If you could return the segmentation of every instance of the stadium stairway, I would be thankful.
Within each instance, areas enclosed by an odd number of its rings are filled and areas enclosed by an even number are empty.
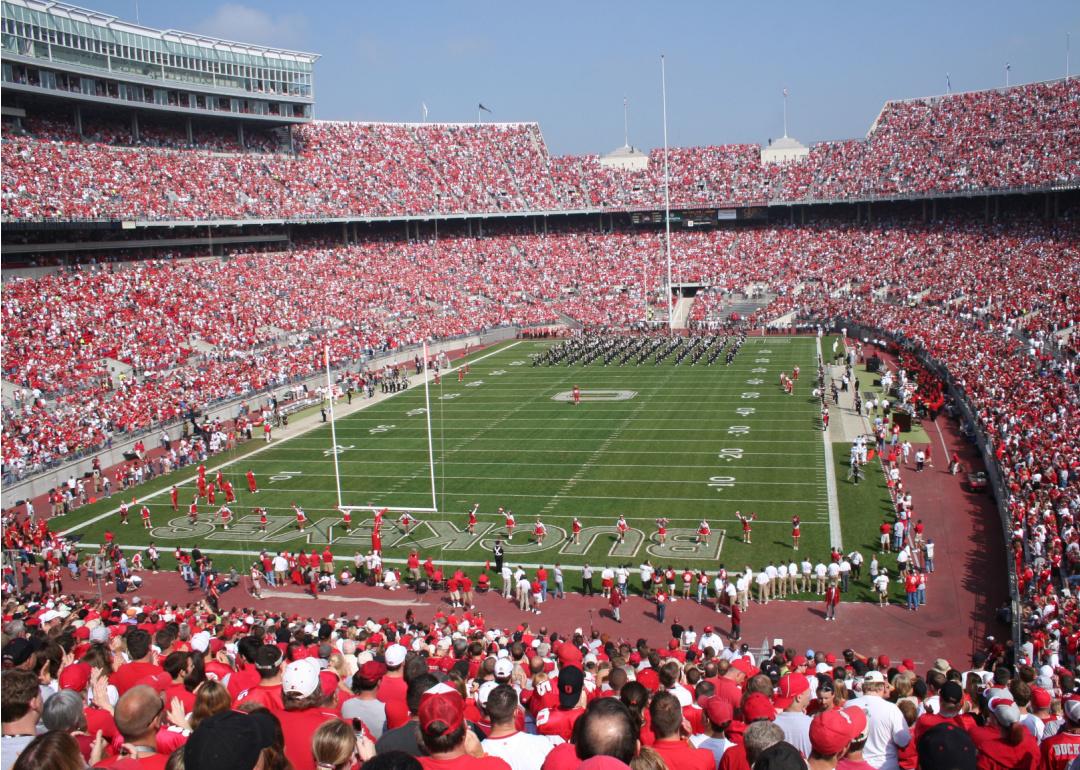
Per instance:
[[[675,329],[683,329],[687,328],[687,324],[694,301],[694,298],[689,298],[681,297],[677,299],[672,312],[672,327]]]

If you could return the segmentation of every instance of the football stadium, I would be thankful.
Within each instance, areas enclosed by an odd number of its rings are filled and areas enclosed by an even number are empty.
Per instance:
[[[886,91],[846,138],[804,143],[788,135],[789,89],[782,88],[783,137],[752,142],[669,142],[669,78],[706,87],[684,50],[648,51],[655,105],[634,101],[658,147],[632,146],[630,100],[622,98],[623,145],[608,153],[564,152],[569,125],[498,119],[493,95],[475,104],[475,122],[406,118],[344,120],[366,105],[343,84],[339,36],[308,34],[330,5],[302,15],[210,2],[218,27],[181,8],[88,9],[50,0],[2,0],[2,140],[2,759],[0,769],[104,767],[271,770],[659,768],[1065,769],[1080,766],[1080,604],[1080,410],[1080,84],[1070,75],[1068,18],[1063,20],[1065,76],[999,84],[901,98]],[[479,67],[485,46],[469,37],[433,54]],[[379,72],[388,46],[363,37],[351,53]],[[268,43],[307,36],[328,46],[319,54]]]

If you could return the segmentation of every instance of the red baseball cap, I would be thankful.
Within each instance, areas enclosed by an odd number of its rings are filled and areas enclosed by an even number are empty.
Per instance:
[[[732,720],[734,716],[734,712],[732,706],[725,698],[718,696],[712,696],[704,703],[704,710],[706,715],[710,722],[716,725],[722,725]]]
[[[742,705],[742,709],[744,721],[748,723],[762,719],[775,720],[776,712],[772,702],[765,695],[755,692],[746,697]]]
[[[749,678],[760,672],[745,658],[740,657],[735,659],[731,663],[731,668],[743,673]]]
[[[788,708],[799,695],[809,691],[810,687],[809,679],[804,675],[796,673],[789,673],[780,678],[776,694],[773,699],[773,703],[776,708],[783,709]]]
[[[421,697],[418,714],[421,730],[425,733],[436,737],[450,733],[459,728],[464,722],[465,702],[457,690],[441,682],[426,691]]]
[[[819,712],[812,720],[809,730],[809,737],[813,751],[822,756],[832,756],[840,753],[843,749],[863,732],[867,725],[866,713],[859,707],[851,707],[842,709]]]
[[[60,689],[68,689],[81,692],[86,688],[89,683],[91,675],[91,666],[86,663],[79,662],[67,666],[60,674],[58,680],[58,685]]]

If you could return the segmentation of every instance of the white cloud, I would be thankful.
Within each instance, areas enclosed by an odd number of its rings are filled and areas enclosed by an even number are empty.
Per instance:
[[[198,23],[193,31],[238,42],[287,48],[304,48],[306,24],[305,19],[299,14],[286,14],[276,17],[272,17],[261,10],[237,3],[226,3],[218,8],[214,14]]]

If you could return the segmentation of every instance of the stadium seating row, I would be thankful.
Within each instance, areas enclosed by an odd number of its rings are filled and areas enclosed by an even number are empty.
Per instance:
[[[190,141],[176,129],[153,125],[125,146],[123,129],[109,124],[94,128],[81,140],[68,125],[52,120],[28,120],[22,132],[7,130],[1,148],[6,172],[0,188],[3,215],[12,220],[67,219],[118,219],[181,220],[371,216],[660,207],[664,200],[662,152],[652,151],[646,170],[629,172],[602,166],[597,155],[550,157],[538,124],[395,124],[314,122],[296,130],[297,153],[282,153],[272,134],[258,134],[245,146],[219,133],[201,134]],[[1070,80],[886,104],[866,139],[815,144],[805,159],[764,166],[757,144],[676,148],[670,153],[672,203],[681,207],[930,194],[1055,185],[1080,179],[1080,83]]]

